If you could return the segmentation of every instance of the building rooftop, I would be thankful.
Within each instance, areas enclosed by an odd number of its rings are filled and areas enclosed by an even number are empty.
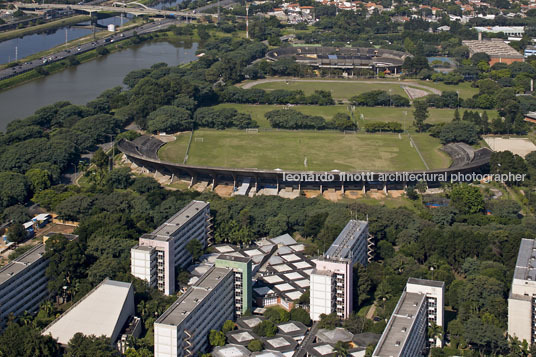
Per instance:
[[[185,224],[193,217],[200,213],[209,203],[201,201],[197,201],[193,200],[182,209],[157,228],[151,233],[142,235],[142,238],[147,239],[152,239],[156,240],[167,241]]]
[[[324,329],[319,329],[316,335],[317,339],[321,342],[335,344],[339,341],[348,342],[352,341],[353,337],[353,334],[347,330],[339,327],[332,330]]]
[[[294,351],[297,346],[297,342],[291,337],[283,335],[277,335],[273,337],[260,338],[262,341],[266,350],[273,350],[277,351],[282,352]]]
[[[350,256],[351,248],[365,231],[368,227],[368,222],[364,221],[350,220],[335,240],[328,250],[325,255],[330,257],[351,258]]]
[[[379,340],[381,336],[380,334],[377,334],[369,332],[359,334],[355,334],[352,340],[357,346],[366,347],[369,345],[376,345]]]
[[[177,326],[193,311],[197,308],[202,301],[230,274],[233,274],[232,270],[225,268],[213,267],[192,286],[157,319],[155,323]]]
[[[251,352],[245,347],[240,345],[230,344],[226,344],[228,345],[215,347],[211,354],[214,357],[247,357],[251,355]]]
[[[307,346],[307,351],[309,355],[317,357],[335,356],[334,350],[333,346],[327,343],[315,343],[313,344],[309,344],[308,348]]]
[[[514,273],[514,279],[523,280],[536,281],[536,240],[528,239],[522,239],[521,241],[515,268]]]
[[[103,281],[43,330],[42,335],[49,335],[58,340],[59,344],[66,345],[76,333],[80,332],[85,335],[106,336],[110,338],[116,329],[126,305],[129,305],[129,299],[133,299],[130,303],[133,311],[134,305],[134,297],[132,284],[106,279]]]
[[[252,353],[251,356],[254,357],[281,357],[285,356],[280,352],[276,351],[262,350],[264,351],[256,352]]]
[[[442,288],[446,285],[443,281],[439,281],[424,279],[413,278],[409,278],[407,282],[409,284],[414,284],[428,286]]]
[[[275,244],[280,244],[286,246],[297,244],[296,240],[294,240],[289,234],[285,234],[274,238],[272,238],[269,240]]]
[[[248,330],[233,330],[235,331],[230,331],[226,333],[226,335],[228,343],[233,344],[238,344],[246,346],[248,345],[250,341],[260,338],[257,335],[252,332]]]
[[[0,285],[1,285],[13,278],[14,278],[22,271],[39,260],[43,256],[45,252],[45,244],[38,244],[17,258],[13,260],[6,265],[0,269]]]
[[[424,294],[412,293],[408,293],[404,291],[376,347],[374,356],[387,357],[395,357],[399,356],[415,321],[415,318],[419,310],[424,302],[426,297]]]
[[[501,39],[493,39],[489,40],[466,40],[462,41],[463,45],[468,47],[471,55],[478,53],[487,53],[490,57],[495,58],[499,57],[504,58],[523,59],[524,57],[514,49],[507,44]]]
[[[264,317],[260,316],[244,316],[246,317],[242,317],[239,319],[237,321],[238,326],[245,329],[252,329],[259,324],[264,320]]]
[[[277,325],[280,334],[284,335],[293,336],[302,336],[306,334],[307,328],[304,324],[298,321],[288,321],[288,322]]]

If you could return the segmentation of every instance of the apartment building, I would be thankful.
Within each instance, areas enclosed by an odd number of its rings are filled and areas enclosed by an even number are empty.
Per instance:
[[[528,239],[522,239],[520,245],[511,288],[508,300],[508,335],[517,337],[521,341],[525,340],[530,344],[536,343],[536,240]]]
[[[373,357],[409,357],[426,356],[428,348],[432,345],[439,345],[441,341],[428,340],[428,328],[433,322],[439,326],[443,326],[443,308],[444,282],[430,280],[410,278],[376,347],[373,353]]]
[[[187,357],[207,352],[208,336],[211,329],[220,329],[225,321],[234,319],[235,311],[235,275],[232,269],[217,267],[213,267],[191,287],[157,319],[154,325],[154,351],[155,357]]]
[[[328,250],[325,255],[329,257],[345,258],[350,259],[353,265],[356,263],[366,266],[368,262],[368,248],[369,226],[367,221],[350,220],[335,240]]]
[[[32,312],[37,310],[40,304],[48,295],[47,285],[48,279],[45,274],[48,264],[48,260],[44,258],[45,248],[45,244],[38,244],[0,269],[0,330],[4,327],[10,314],[17,316],[21,314],[25,311]]]
[[[252,311],[252,259],[243,257],[228,255],[220,255],[215,262],[216,267],[230,268],[234,273],[234,285],[235,307],[235,315],[238,317],[243,315],[247,310]]]
[[[417,293],[426,295],[427,309],[427,318],[429,327],[433,324],[437,325],[442,330],[444,326],[444,299],[445,283],[441,281],[429,280],[425,279],[409,278],[406,287],[406,291],[412,293]],[[443,347],[442,333],[441,336],[437,336],[436,339],[429,339],[429,345],[436,347]]]
[[[352,310],[352,274],[353,272],[351,259],[339,258],[324,257],[313,260],[315,267],[310,276],[310,316],[312,320],[316,321],[320,320],[320,315],[325,314],[327,315],[334,312],[341,318],[347,319]]]
[[[161,291],[168,295],[175,293],[175,285],[176,269],[185,267],[190,264],[192,258],[186,247],[187,243],[194,239],[199,241],[205,247],[208,238],[211,234],[211,228],[210,207],[208,202],[198,201],[192,201],[151,233],[142,235],[139,239],[139,244],[131,249],[131,274],[148,282],[150,286],[155,286]]]

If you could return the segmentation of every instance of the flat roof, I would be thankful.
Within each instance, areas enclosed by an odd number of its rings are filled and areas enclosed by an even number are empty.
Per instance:
[[[404,291],[398,302],[392,315],[374,351],[373,356],[388,357],[396,357],[400,355],[415,321],[416,316],[423,303],[425,302],[426,294],[410,293]]]
[[[462,41],[463,45],[468,47],[470,51],[471,55],[477,53],[484,53],[488,54],[492,58],[496,57],[506,58],[523,59],[524,57],[501,39],[494,39],[490,40],[466,40]]]
[[[45,244],[38,244],[4,266],[5,267],[0,268],[0,285],[4,284],[11,279],[14,278],[21,272],[36,262],[44,255],[45,251]]]
[[[205,207],[209,205],[209,202],[199,201],[193,200],[178,212],[157,228],[151,233],[142,235],[142,238],[149,239],[164,241],[168,241],[179,229],[191,219],[201,212]]]
[[[92,290],[44,329],[42,333],[44,336],[50,334],[53,338],[57,339],[60,344],[66,345],[69,341],[76,333],[80,332],[86,335],[105,336],[111,338],[130,296],[132,300],[131,305],[134,309],[134,298],[132,284],[128,283],[110,280],[106,278]]]
[[[517,259],[515,268],[514,273],[514,279],[536,281],[536,240],[523,238],[521,241]]]
[[[409,284],[414,284],[428,286],[442,288],[446,285],[443,281],[439,281],[424,279],[414,278],[410,277],[407,282]]]
[[[332,244],[327,251],[325,255],[334,258],[338,257],[343,258],[350,258],[351,248],[355,245],[357,241],[368,227],[368,222],[364,221],[350,220],[346,225]]]
[[[227,345],[215,347],[211,354],[212,356],[217,357],[245,357],[250,356],[251,352],[245,347],[240,345],[232,344]]]
[[[183,321],[224,279],[228,275],[233,273],[231,269],[217,267],[213,267],[192,286],[159,317],[154,323],[157,323],[176,326],[180,325]]]

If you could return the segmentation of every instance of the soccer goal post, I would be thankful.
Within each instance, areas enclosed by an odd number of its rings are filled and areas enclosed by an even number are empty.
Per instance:
[[[251,134],[256,134],[260,131],[259,130],[258,128],[246,128],[245,131],[246,129],[246,133]]]
[[[204,142],[204,137],[198,137],[194,138],[194,141],[197,142]]]

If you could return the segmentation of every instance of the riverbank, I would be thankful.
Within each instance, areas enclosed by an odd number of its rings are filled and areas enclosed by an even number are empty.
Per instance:
[[[4,91],[40,78],[74,67],[79,64],[87,62],[100,57],[96,49],[80,54],[75,54],[64,60],[45,65],[13,77],[0,81],[0,93]],[[110,43],[104,46],[109,53],[116,52],[149,40],[163,40],[171,42],[177,41],[200,42],[200,38],[196,30],[191,36],[177,35],[171,30],[163,32],[155,32],[150,34],[140,35],[135,39],[129,39],[118,42]],[[226,37],[231,35],[215,30],[211,30],[210,33],[212,37]]]
[[[0,41],[4,41],[15,38],[20,37],[31,34],[41,32],[48,30],[66,26],[90,20],[92,18],[88,15],[79,15],[71,17],[38,25],[9,31],[0,33]]]
[[[110,32],[104,31],[99,31],[94,34],[90,34],[86,36],[79,38],[49,49],[44,51],[39,52],[23,58],[19,59],[16,63],[19,63],[27,62],[49,56],[60,51],[82,45],[93,41],[97,39],[101,39],[105,37],[110,35]],[[123,26],[117,29],[117,34],[128,30],[134,27],[140,26],[145,21],[141,18],[137,18],[130,21]],[[0,65],[0,70],[5,68],[12,67],[15,63],[13,62],[9,63]]]

